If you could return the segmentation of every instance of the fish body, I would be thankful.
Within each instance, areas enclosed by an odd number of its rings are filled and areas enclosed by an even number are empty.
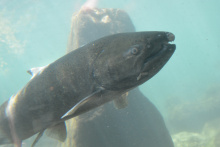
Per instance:
[[[118,100],[118,105],[124,106],[123,102],[125,98],[126,92],[149,80],[153,76],[163,67],[172,55],[176,47],[174,44],[169,44],[169,42],[174,40],[174,34],[167,32],[135,32],[131,33],[124,33],[107,36],[83,46],[78,49],[73,51],[50,64],[38,70],[33,69],[29,71],[33,76],[31,80],[15,95],[0,106],[0,144],[4,144],[13,143],[20,147],[21,141],[30,137],[37,133],[39,133],[34,145],[46,129],[49,137],[64,141],[66,136],[65,120],[69,119],[75,116],[79,115],[114,99]]]

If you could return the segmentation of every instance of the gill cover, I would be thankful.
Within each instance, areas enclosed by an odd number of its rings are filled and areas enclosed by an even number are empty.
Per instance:
[[[132,85],[130,84],[132,80],[136,80],[144,61],[144,55],[143,57],[144,49],[144,44],[135,44],[128,47],[114,48],[110,50],[102,50],[94,62],[93,67],[93,76],[95,80],[99,85],[107,90],[120,90],[127,89],[133,87],[133,83]]]

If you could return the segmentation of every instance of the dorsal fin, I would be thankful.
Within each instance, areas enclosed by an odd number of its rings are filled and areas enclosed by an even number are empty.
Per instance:
[[[38,67],[32,68],[26,72],[28,72],[28,73],[34,77],[35,76],[43,71],[48,65],[42,67]]]

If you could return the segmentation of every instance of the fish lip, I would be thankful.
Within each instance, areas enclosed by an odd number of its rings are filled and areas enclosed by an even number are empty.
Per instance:
[[[165,43],[162,45],[162,49],[159,50],[159,51],[147,58],[146,59],[143,64],[141,72],[139,73],[137,77],[136,76],[137,81],[145,79],[145,77],[150,77],[148,78],[152,77],[151,71],[148,70],[158,70],[159,72],[158,68],[159,67],[159,69],[162,68],[163,65],[167,62],[174,52],[176,48],[176,45],[174,44]],[[156,66],[153,64],[157,63]],[[159,66],[158,65],[159,63]]]
[[[166,36],[169,42],[170,42],[175,40],[175,35],[173,33],[167,32],[166,31]]]
[[[148,59],[149,58],[150,58],[157,55],[158,54],[162,51],[163,51],[164,47],[171,48],[171,49],[174,48],[174,49],[176,48],[174,43],[173,45],[172,43],[175,39],[175,35],[173,33],[169,32],[165,32],[165,34],[163,35],[159,34],[158,36],[164,38],[158,42],[161,42],[159,43],[161,46],[162,47],[158,50],[152,52],[152,55],[148,56],[145,61],[145,63]]]
[[[148,66],[153,62],[160,59],[160,58],[164,56],[164,58],[168,58],[167,61],[174,52],[176,48],[176,45],[175,44],[171,44],[168,42],[164,42],[166,43],[162,43],[162,48],[158,51],[150,56],[146,58],[143,64],[142,70],[141,70],[140,74],[144,75],[148,75],[146,74],[147,70],[146,71],[147,66]],[[168,57],[165,57],[166,56]]]
[[[162,48],[158,51],[155,53],[154,53],[150,56],[145,59],[144,64],[145,64],[154,58],[158,56],[161,56],[159,55],[164,53],[164,52],[169,50],[170,51],[174,50],[172,51],[174,52],[176,48],[176,45],[174,44],[169,43],[171,42],[165,42],[161,44]]]

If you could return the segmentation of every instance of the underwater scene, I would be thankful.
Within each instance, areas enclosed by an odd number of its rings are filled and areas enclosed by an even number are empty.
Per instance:
[[[115,1],[101,0],[13,0],[0,0],[0,147],[148,147],[220,147],[220,28],[220,17],[219,0],[134,0],[119,0]]]

